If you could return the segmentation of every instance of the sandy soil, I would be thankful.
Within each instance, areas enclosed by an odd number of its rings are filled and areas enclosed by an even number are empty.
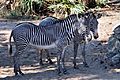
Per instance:
[[[100,64],[100,60],[102,60],[107,51],[106,49],[107,45],[107,42],[105,43],[101,43],[101,41],[107,41],[108,39],[112,32],[112,30],[117,23],[120,23],[120,11],[105,11],[101,13],[105,14],[98,20],[99,22],[99,39],[95,40],[93,40],[87,44],[86,49],[86,53],[87,63],[89,64],[89,68],[84,67],[82,63],[81,50],[82,46],[83,45],[79,46],[79,49],[77,59],[77,64],[79,68],[80,69],[74,69],[73,66],[72,62],[73,58],[73,45],[70,45],[66,51],[65,65],[69,74],[64,75],[60,76],[57,75],[56,64],[56,59],[55,55],[52,54],[52,59],[54,62],[54,64],[52,65],[48,64],[45,60],[45,53],[44,56],[44,64],[45,65],[41,66],[38,64],[39,58],[37,53],[35,49],[30,49],[24,54],[23,55],[21,58],[22,63],[23,61],[22,70],[25,74],[24,76],[14,76],[13,69],[13,61],[11,57],[9,55],[7,51],[7,46],[10,33],[12,29],[13,27],[14,29],[15,24],[19,23],[21,21],[12,21],[0,20],[0,80],[120,80],[120,70],[118,69],[105,69],[105,66],[102,64]],[[32,21],[33,23],[37,24],[40,22],[38,21]]]

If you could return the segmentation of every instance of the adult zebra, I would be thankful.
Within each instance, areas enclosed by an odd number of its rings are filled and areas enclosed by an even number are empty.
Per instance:
[[[57,48],[59,51],[59,53],[57,57],[58,73],[65,73],[66,71],[65,67],[64,66],[64,52],[66,48],[73,40],[75,36],[75,31],[78,30],[78,33],[81,34],[86,34],[86,31],[92,31],[94,36],[94,38],[98,38],[98,34],[97,29],[98,28],[97,24],[92,24],[95,18],[96,23],[98,23],[97,21],[97,17],[92,12],[81,14],[75,14],[71,15],[66,18],[65,19],[56,21],[55,23],[46,27],[35,27],[37,26],[31,23],[22,23],[17,25],[15,29],[12,30],[9,41],[10,43],[9,48],[10,54],[12,50],[11,39],[12,35],[16,46],[16,51],[13,57],[14,65],[14,71],[15,75],[18,75],[20,73],[22,76],[23,74],[20,68],[20,64],[19,60],[21,53],[23,53],[26,49],[28,46],[32,46],[41,49],[48,49],[57,47]]]
[[[75,31],[75,36],[73,40],[74,44],[74,61],[73,59],[74,68],[78,68],[76,66],[76,60],[77,52],[79,44],[83,43],[82,58],[83,56],[83,63],[85,67],[88,67],[88,65],[85,58],[85,48],[86,42],[88,42],[92,40],[92,34],[87,32],[91,32],[89,31],[85,31],[88,33],[84,34],[80,34],[79,35],[78,30]],[[59,20],[61,20],[54,17],[47,17],[43,19],[42,19],[39,24],[40,28],[41,26],[46,27],[53,24],[54,23]],[[48,50],[47,49],[45,50],[47,53],[47,57],[50,64],[53,63],[51,59],[50,58]],[[42,57],[40,59],[40,63],[43,64],[42,59]],[[41,51],[40,55],[41,54],[40,56],[42,56],[42,50]],[[92,23],[93,25],[97,22],[94,21],[94,23]]]

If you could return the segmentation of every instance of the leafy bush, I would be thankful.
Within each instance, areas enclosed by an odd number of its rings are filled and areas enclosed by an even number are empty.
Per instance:
[[[36,3],[40,5],[38,6],[41,6],[43,1],[44,0],[21,0],[20,3],[21,1],[20,5],[22,13],[27,14],[31,14],[33,11],[34,13],[33,8],[33,2],[37,2]]]
[[[83,12],[85,10],[85,6],[82,3],[79,2],[74,2],[74,0],[60,0],[60,2],[52,5],[51,5],[48,7],[50,10],[54,10],[54,11],[59,13],[60,12],[62,15],[63,13],[66,15],[66,14],[69,15],[69,14],[73,14],[76,13],[77,14],[77,13],[80,13]],[[59,0],[58,0],[59,1]]]
[[[96,2],[99,7],[105,6],[106,4],[107,1],[108,3],[108,0],[97,0]]]
[[[71,14],[73,14],[78,13],[76,14],[83,12],[84,12],[85,8],[85,6],[81,3],[75,5],[73,5],[75,6],[70,8],[71,10]]]
[[[21,16],[21,12],[17,10],[12,10],[14,11],[9,11],[9,12],[6,16],[6,18],[13,19],[17,19],[19,15],[20,16]]]

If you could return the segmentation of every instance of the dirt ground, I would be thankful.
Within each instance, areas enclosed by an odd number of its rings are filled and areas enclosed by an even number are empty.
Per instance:
[[[25,52],[21,58],[21,60],[23,63],[22,67],[21,65],[22,71],[26,74],[23,76],[14,76],[13,69],[13,62],[12,57],[10,57],[7,50],[7,46],[9,37],[11,31],[17,23],[22,22],[20,21],[10,21],[1,19],[0,22],[0,80],[120,80],[120,69],[109,69],[108,67],[106,70],[104,64],[100,64],[100,60],[102,60],[104,56],[107,52],[107,42],[102,43],[103,41],[107,41],[113,30],[115,25],[119,23],[120,25],[120,11],[115,11],[115,10],[113,11],[104,11],[100,12],[104,15],[98,20],[99,22],[99,37],[97,40],[93,40],[86,45],[86,54],[87,62],[89,66],[88,68],[84,67],[82,62],[81,51],[82,45],[79,46],[78,54],[77,59],[77,64],[79,68],[80,69],[74,69],[73,66],[72,62],[73,58],[73,45],[70,45],[66,51],[65,65],[67,69],[68,73],[68,74],[60,76],[57,75],[57,71],[56,69],[57,67],[56,62],[56,58],[54,54],[51,54],[52,57],[51,57],[54,62],[54,64],[52,65],[48,64],[45,59],[46,59],[44,56],[43,60],[44,58],[44,65],[42,66],[39,65],[38,62],[39,57],[35,49],[30,49],[26,52]],[[37,24],[40,22],[38,21],[29,21]],[[45,54],[44,55],[45,57]]]

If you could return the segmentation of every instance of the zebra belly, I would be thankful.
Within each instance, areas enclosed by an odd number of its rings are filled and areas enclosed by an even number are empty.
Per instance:
[[[58,46],[54,43],[53,43],[49,45],[37,45],[30,43],[30,46],[41,49],[48,49],[57,47]]]

